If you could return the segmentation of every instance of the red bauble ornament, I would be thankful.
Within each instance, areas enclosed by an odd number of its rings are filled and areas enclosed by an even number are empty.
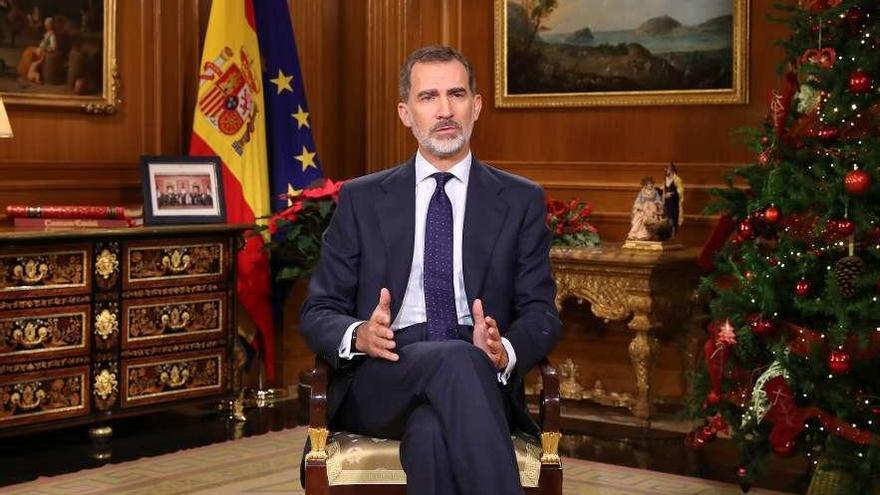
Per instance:
[[[870,189],[871,183],[871,176],[866,170],[854,170],[847,173],[844,179],[844,185],[847,192],[852,195],[861,195],[866,193]]]
[[[836,221],[835,229],[838,234],[845,237],[851,235],[855,230],[855,225],[853,221],[849,219],[840,219]]]
[[[795,442],[790,440],[778,445],[773,445],[773,450],[779,455],[783,457],[787,457],[791,456],[794,452],[795,448]]]
[[[828,364],[830,371],[834,374],[845,374],[849,372],[851,368],[851,356],[842,350],[838,349],[830,352],[828,359]]]
[[[809,294],[811,287],[810,283],[803,279],[796,282],[794,290],[796,295],[799,297],[805,297]]]
[[[863,29],[865,22],[865,15],[863,11],[857,7],[853,7],[848,10],[845,14],[845,18],[849,26],[850,34],[856,34]]]
[[[864,93],[870,91],[873,82],[870,76],[863,71],[857,70],[850,75],[849,80],[849,89],[854,93]]]
[[[758,160],[761,165],[766,166],[771,162],[770,158],[771,153],[770,149],[765,149],[761,151],[761,152],[758,156]]]
[[[739,237],[744,240],[750,239],[755,236],[754,227],[750,220],[746,219],[739,224],[738,229]]]
[[[765,147],[770,144],[770,138],[767,136],[763,136],[760,141],[762,146],[766,146]]]
[[[691,432],[687,434],[684,441],[686,447],[692,450],[700,450],[704,448],[706,444],[706,439],[702,437],[700,430],[696,430],[698,431]]]
[[[746,477],[748,473],[747,469],[745,468],[746,467],[741,465],[736,468],[735,473],[736,477],[741,479]]]
[[[711,441],[715,439],[717,435],[717,431],[709,425],[705,425],[701,431],[702,437],[708,441]]]
[[[833,127],[827,126],[822,126],[814,130],[815,136],[821,139],[826,140],[833,140],[839,136],[839,129]]]
[[[717,391],[712,390],[707,394],[706,399],[706,403],[710,406],[716,406],[721,403],[721,396]]]
[[[775,326],[772,320],[765,319],[762,315],[756,313],[746,317],[751,330],[755,335],[764,336],[771,334],[775,330]]]
[[[774,224],[778,222],[781,216],[781,212],[779,208],[774,205],[771,205],[765,210],[763,215],[764,221],[770,224]]]

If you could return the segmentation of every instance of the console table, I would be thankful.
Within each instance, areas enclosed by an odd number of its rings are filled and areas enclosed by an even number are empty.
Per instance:
[[[46,231],[0,229],[0,436],[76,424],[103,423],[112,418],[145,413],[185,401],[229,398],[240,384],[232,357],[234,346],[234,260],[239,237],[246,225],[192,225],[184,226]],[[113,431],[104,426],[104,436]]]
[[[653,406],[651,387],[652,358],[657,345],[654,333],[665,323],[676,321],[688,328],[687,320],[692,308],[691,297],[698,281],[697,248],[692,248],[664,251],[657,251],[623,248],[619,245],[603,244],[594,248],[552,248],[550,255],[557,287],[556,305],[561,310],[562,301],[570,297],[590,301],[593,315],[608,320],[623,320],[631,316],[627,326],[635,332],[628,349],[636,380],[636,394],[607,392],[603,389],[581,390],[573,380],[572,363],[561,366],[563,374],[569,374],[569,380],[563,383],[563,397],[592,400],[607,405],[627,407],[638,418],[646,420],[652,416]],[[566,384],[573,385],[578,390],[571,390]]]

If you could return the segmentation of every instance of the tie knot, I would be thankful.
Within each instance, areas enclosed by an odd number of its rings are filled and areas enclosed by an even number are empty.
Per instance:
[[[455,175],[449,172],[438,172],[431,175],[436,179],[437,187],[441,189],[445,188],[445,184]]]

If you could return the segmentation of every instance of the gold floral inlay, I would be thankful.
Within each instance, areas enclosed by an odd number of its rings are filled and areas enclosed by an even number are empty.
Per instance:
[[[104,400],[117,391],[117,378],[115,373],[111,373],[108,369],[103,369],[99,374],[95,376],[94,391],[95,395]]]
[[[103,249],[96,259],[95,266],[96,273],[104,279],[108,279],[119,270],[119,262],[116,254],[107,249]]]
[[[107,309],[103,309],[96,317],[95,324],[95,333],[103,339],[106,340],[114,333],[118,332],[118,318],[116,314]]]

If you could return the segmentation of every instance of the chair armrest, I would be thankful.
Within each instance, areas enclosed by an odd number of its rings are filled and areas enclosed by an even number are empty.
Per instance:
[[[545,357],[540,361],[538,365],[541,375],[542,383],[542,387],[539,400],[540,421],[540,425],[543,432],[560,432],[560,403],[559,380],[557,371],[550,361]]]
[[[309,424],[310,428],[319,429],[327,429],[327,397],[329,370],[329,364],[319,356],[316,355],[315,366],[312,371],[311,388],[309,402]]]

